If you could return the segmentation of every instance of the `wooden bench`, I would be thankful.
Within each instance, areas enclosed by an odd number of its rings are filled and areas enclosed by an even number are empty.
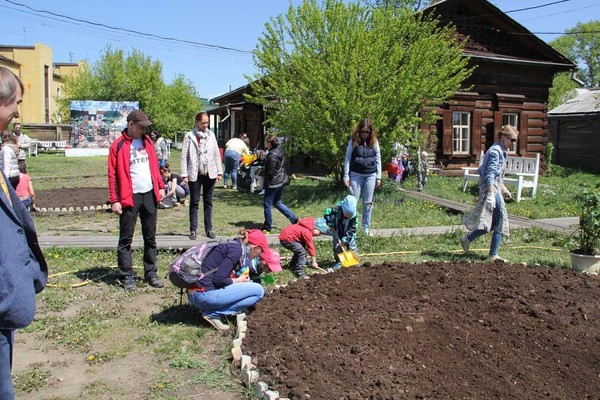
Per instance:
[[[505,170],[505,174],[503,181],[505,185],[512,185],[517,187],[517,194],[515,199],[518,203],[522,198],[522,192],[524,188],[532,188],[532,199],[536,196],[539,172],[540,156],[538,152],[535,158],[530,158],[514,156],[507,156]],[[477,173],[477,168],[471,167],[463,167],[463,192],[465,192],[469,181],[472,180],[479,181],[479,176]],[[479,166],[483,161],[484,155],[482,151],[479,160]]]

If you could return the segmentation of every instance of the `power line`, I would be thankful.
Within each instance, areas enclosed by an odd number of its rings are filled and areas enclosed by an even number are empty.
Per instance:
[[[572,1],[570,0],[559,0],[553,2],[541,4],[541,5],[518,9],[512,10],[510,10],[503,13],[507,14],[517,12],[533,10],[534,9],[542,8],[557,4]]]
[[[143,32],[120,27],[117,27],[82,19],[71,17],[66,15],[45,10],[36,9],[24,4],[19,3],[11,0],[5,0],[5,2],[28,9],[34,12],[51,15],[57,17],[90,25],[104,28],[116,31],[127,32],[141,36],[163,40],[206,48],[223,51],[229,51],[241,53],[252,53],[251,51],[216,45],[180,39]]]

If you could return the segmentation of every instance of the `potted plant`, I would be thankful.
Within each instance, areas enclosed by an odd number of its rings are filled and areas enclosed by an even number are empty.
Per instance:
[[[576,272],[596,273],[600,273],[600,190],[585,187],[577,199],[581,207],[579,225],[573,236],[576,248],[571,253],[572,267]]]

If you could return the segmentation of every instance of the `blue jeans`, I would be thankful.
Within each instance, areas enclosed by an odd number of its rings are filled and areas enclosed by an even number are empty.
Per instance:
[[[352,172],[350,174],[350,193],[359,200],[362,192],[363,207],[362,222],[362,228],[366,230],[370,228],[373,205],[374,193],[376,182],[376,173],[365,175]]]
[[[242,283],[234,283],[223,288],[204,292],[192,292],[187,294],[191,305],[203,311],[203,316],[207,316],[211,318],[219,318],[222,316],[236,314],[243,310],[256,304],[264,295],[264,290],[261,284],[253,282],[246,282]]]
[[[272,208],[273,206],[283,214],[290,222],[295,223],[298,219],[296,215],[281,201],[281,199],[285,185],[277,188],[265,188],[264,199],[263,203],[264,211],[264,215],[265,221],[263,225],[263,229],[270,231],[272,228],[273,219],[272,221]]]
[[[498,190],[495,195],[496,199],[496,207],[494,208],[492,220],[491,230],[493,231],[492,236],[489,254],[489,256],[497,256],[499,248],[502,238],[502,234],[495,230],[500,220],[500,214],[502,201],[500,192]],[[487,233],[484,229],[480,229],[472,232],[467,236],[469,243],[473,241],[477,238]]]
[[[14,330],[10,329],[0,329],[0,399],[13,400],[14,398],[14,390],[11,378],[13,345],[14,343]]]
[[[231,176],[232,186],[237,186],[237,170],[239,166],[240,160],[240,154],[233,150],[226,150],[224,154],[224,158],[225,168],[223,176],[224,185],[228,184],[229,177]]]

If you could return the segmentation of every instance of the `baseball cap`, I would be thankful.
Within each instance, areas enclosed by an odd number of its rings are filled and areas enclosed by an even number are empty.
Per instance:
[[[343,212],[345,216],[353,216],[357,209],[357,198],[352,195],[347,195],[342,202],[341,207]]]
[[[129,113],[127,117],[127,122],[132,121],[146,127],[152,125],[152,123],[144,113],[140,110],[134,110]]]
[[[315,218],[314,228],[321,232],[322,234],[326,234],[329,230],[329,227],[328,227],[325,219],[318,217],[320,218]]]
[[[261,248],[262,252],[261,259],[266,262],[272,272],[277,272],[281,271],[280,259],[279,255],[275,256],[273,251],[268,247],[268,243],[267,239],[265,235],[261,230],[256,229],[252,229],[248,231],[248,243],[252,244]]]

